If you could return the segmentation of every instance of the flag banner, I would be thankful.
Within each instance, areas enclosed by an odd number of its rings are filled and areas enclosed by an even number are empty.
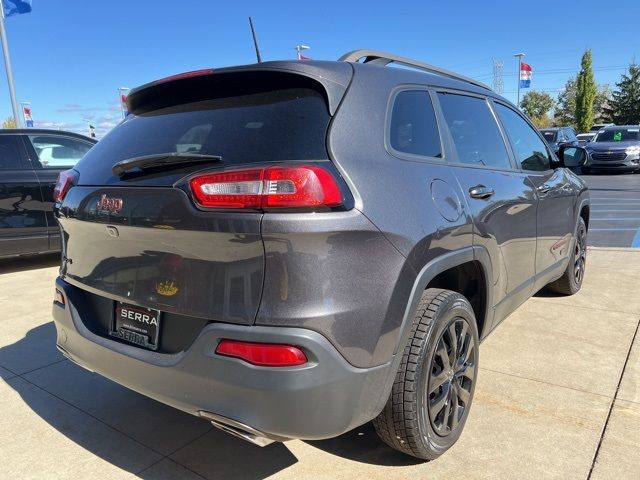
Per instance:
[[[127,96],[123,94],[121,94],[121,99],[120,97],[121,102],[121,106],[124,118],[125,117],[127,117],[128,113],[129,115],[127,104]]]
[[[32,11],[32,5],[31,7],[32,0],[2,0],[3,13],[5,18],[16,15],[28,13]]]
[[[307,56],[301,55],[300,53],[299,58],[299,60],[307,61],[312,60],[312,58]]]
[[[96,136],[95,127],[91,124],[89,124],[88,127],[89,132],[89,136],[92,138],[96,138]]]
[[[31,108],[28,106],[24,105],[23,108],[23,116],[25,124],[27,128],[33,128],[34,126],[34,122],[32,117]]]
[[[529,64],[522,62],[520,68],[520,88],[530,88],[530,86],[532,75],[532,68]]]

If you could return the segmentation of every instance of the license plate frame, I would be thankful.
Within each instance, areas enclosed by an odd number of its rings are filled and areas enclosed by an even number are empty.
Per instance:
[[[121,302],[114,302],[112,322],[109,334],[127,343],[143,348],[154,351],[158,349],[159,345],[161,318],[161,311],[154,309],[147,308]]]

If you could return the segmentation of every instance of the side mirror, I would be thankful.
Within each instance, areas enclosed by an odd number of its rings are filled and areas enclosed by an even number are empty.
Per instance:
[[[565,168],[580,167],[587,165],[589,155],[587,150],[580,146],[563,145],[559,148],[558,157],[560,161],[560,166]]]

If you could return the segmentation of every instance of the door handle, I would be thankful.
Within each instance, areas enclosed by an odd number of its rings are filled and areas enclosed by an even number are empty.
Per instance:
[[[544,194],[548,193],[551,189],[552,187],[546,184],[540,184],[536,189],[539,194]]]
[[[477,185],[469,189],[469,193],[472,198],[481,199],[489,198],[496,192],[492,189],[483,185]]]

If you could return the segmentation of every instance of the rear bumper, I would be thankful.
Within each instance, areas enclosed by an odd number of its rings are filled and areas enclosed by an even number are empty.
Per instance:
[[[73,361],[135,391],[194,415],[209,412],[247,425],[273,439],[280,440],[289,438],[318,439],[334,437],[368,421],[378,414],[386,402],[395,374],[392,363],[365,369],[353,367],[338,352],[324,336],[310,330],[284,327],[244,326],[228,324],[208,324],[188,350],[174,354],[162,354],[123,344],[94,334],[85,327],[81,319],[83,314],[78,308],[83,302],[74,302],[74,293],[78,289],[58,278],[55,286],[65,294],[66,306],[54,303],[53,315],[57,331],[57,347]],[[258,342],[273,342],[293,344],[303,348],[310,362],[301,367],[281,368],[256,367],[239,360],[215,355],[214,351],[221,337]]]

